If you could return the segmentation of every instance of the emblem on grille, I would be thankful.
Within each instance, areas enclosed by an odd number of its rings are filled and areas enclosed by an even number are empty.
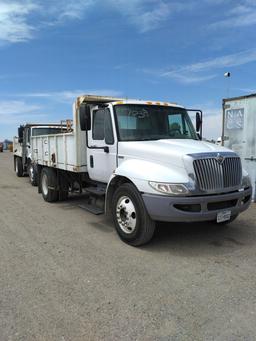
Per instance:
[[[216,158],[215,159],[220,165],[223,164],[223,163],[225,159],[225,157],[219,153],[218,153]]]

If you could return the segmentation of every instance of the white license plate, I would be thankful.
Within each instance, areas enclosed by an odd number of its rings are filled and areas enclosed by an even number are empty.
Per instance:
[[[230,220],[231,215],[231,211],[221,211],[223,212],[219,212],[217,215],[217,223],[219,223]]]

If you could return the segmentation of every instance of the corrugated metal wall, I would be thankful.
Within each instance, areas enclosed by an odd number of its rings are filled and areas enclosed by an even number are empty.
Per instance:
[[[256,203],[256,129],[256,95],[252,96],[227,99],[224,100],[223,119],[223,129],[224,145],[238,153],[242,160],[243,166],[246,169],[250,176],[253,184],[254,189],[253,198]]]

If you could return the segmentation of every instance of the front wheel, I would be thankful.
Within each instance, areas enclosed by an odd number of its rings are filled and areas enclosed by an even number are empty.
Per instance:
[[[30,182],[32,186],[36,186],[38,185],[37,180],[37,171],[36,166],[30,163],[28,166],[28,173]]]
[[[139,246],[148,243],[152,239],[155,229],[155,223],[149,216],[147,212],[140,194],[133,184],[126,183],[118,187],[113,196],[112,210],[112,214],[116,230],[120,238],[125,242],[133,246]]]

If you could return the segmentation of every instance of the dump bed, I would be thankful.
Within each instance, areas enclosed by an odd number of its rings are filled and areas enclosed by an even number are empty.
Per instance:
[[[37,163],[41,165],[53,167],[60,169],[65,170],[76,172],[87,172],[86,161],[86,149],[85,134],[79,133],[80,138],[73,132],[69,133],[65,133],[53,135],[49,135],[35,136],[31,138],[32,157],[32,161]]]
[[[73,172],[87,172],[86,161],[86,133],[81,131],[79,125],[78,113],[75,102],[73,109],[73,120],[66,120],[66,131],[62,133],[56,134],[40,135],[31,137],[32,161],[41,165],[52,167]]]

